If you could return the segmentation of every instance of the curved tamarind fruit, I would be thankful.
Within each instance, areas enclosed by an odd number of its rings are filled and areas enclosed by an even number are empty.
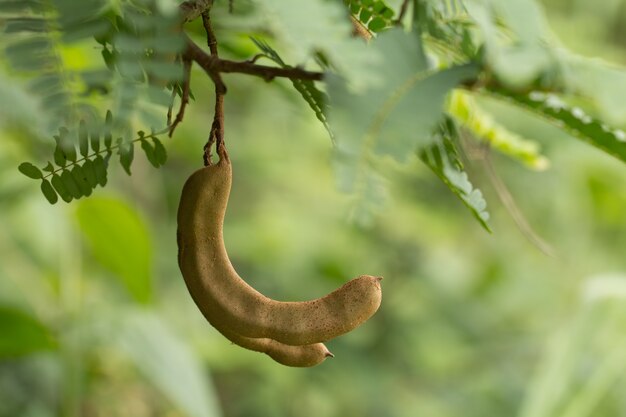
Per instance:
[[[381,295],[380,277],[363,275],[350,281],[324,297],[304,302],[282,302],[268,298],[247,284],[237,273],[230,262],[223,240],[223,224],[232,182],[232,166],[223,145],[218,148],[219,162],[198,170],[191,175],[184,185],[178,210],[178,256],[179,266],[192,297],[208,321],[241,336],[252,338],[268,338],[287,345],[307,345],[323,342],[353,330],[374,314],[380,305]]]
[[[335,357],[324,344],[320,343],[298,346],[287,345],[268,338],[253,338],[245,337],[228,330],[224,327],[216,327],[220,325],[214,321],[210,323],[223,335],[233,343],[250,350],[266,354],[279,363],[287,366],[296,367],[311,367],[319,364],[329,357]]]

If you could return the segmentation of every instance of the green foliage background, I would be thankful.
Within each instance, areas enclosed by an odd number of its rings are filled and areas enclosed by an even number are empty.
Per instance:
[[[202,149],[210,123],[212,87],[196,68],[192,87],[196,98],[173,139],[164,141],[170,160],[157,170],[141,155],[136,155],[131,178],[118,169],[110,170],[108,187],[95,189],[89,199],[51,206],[42,198],[37,183],[17,174],[16,166],[51,145],[33,141],[11,121],[37,117],[37,113],[12,115],[3,101],[0,153],[0,416],[407,416],[617,417],[626,415],[625,385],[626,353],[626,225],[624,221],[626,170],[621,162],[578,141],[531,114],[487,97],[479,101],[501,124],[524,137],[538,140],[551,169],[536,173],[494,152],[493,163],[535,231],[553,246],[555,257],[545,256],[523,236],[499,201],[482,162],[469,149],[465,167],[490,204],[492,235],[484,231],[416,155],[402,165],[381,157],[375,166],[386,174],[370,203],[383,207],[363,221],[355,213],[354,197],[339,192],[328,134],[286,79],[272,84],[240,75],[224,76],[229,88],[226,104],[227,142],[236,173],[225,233],[231,258],[242,276],[264,293],[278,299],[306,299],[320,296],[360,273],[384,275],[382,308],[365,326],[328,344],[337,357],[313,369],[289,369],[274,364],[269,358],[233,346],[205,322],[188,295],[176,264],[175,216],[181,185],[191,172],[201,166]],[[597,1],[544,1],[551,26],[572,51],[626,65],[622,26],[626,2]],[[253,44],[227,27],[217,24],[225,56],[254,52]]]

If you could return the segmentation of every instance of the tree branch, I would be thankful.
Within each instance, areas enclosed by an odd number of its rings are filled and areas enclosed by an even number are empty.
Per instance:
[[[183,23],[186,23],[196,19],[211,8],[214,0],[189,0],[180,4],[179,6]]]
[[[213,73],[239,73],[257,76],[269,81],[277,77],[283,77],[293,79],[320,81],[323,79],[324,74],[320,72],[307,71],[300,68],[292,67],[283,68],[260,65],[247,61],[240,62],[222,59],[216,56],[212,56],[208,54],[192,41],[188,40],[185,56],[194,61],[210,75]]]

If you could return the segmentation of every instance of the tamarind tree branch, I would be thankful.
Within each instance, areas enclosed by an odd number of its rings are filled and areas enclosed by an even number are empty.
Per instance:
[[[183,23],[186,23],[192,21],[201,16],[204,12],[208,11],[212,7],[214,0],[188,0],[180,4],[179,8]]]
[[[325,75],[321,72],[308,71],[295,67],[288,67],[284,68],[259,65],[249,61],[233,61],[224,59],[208,54],[192,41],[188,39],[187,48],[184,55],[195,62],[209,74],[214,73],[239,73],[257,76],[269,81],[277,77],[283,77],[291,79],[318,81],[322,80]]]
[[[214,84],[215,88],[215,105],[213,121],[209,135],[203,150],[203,157],[204,165],[208,166],[212,164],[211,157],[211,147],[215,143],[217,153],[222,156],[224,140],[224,96],[226,93],[226,87],[221,77],[220,73],[216,70],[208,72]],[[207,38],[207,45],[210,51],[210,58],[219,59],[218,52],[218,43],[213,29],[209,12],[205,11],[202,15],[203,26],[205,30]]]

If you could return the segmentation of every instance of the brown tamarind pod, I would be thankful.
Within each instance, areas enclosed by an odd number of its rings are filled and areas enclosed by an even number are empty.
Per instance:
[[[247,349],[258,352],[265,353],[277,362],[283,365],[294,367],[311,367],[319,364],[329,357],[335,357],[324,344],[318,343],[298,346],[294,346],[283,344],[272,339],[264,338],[250,338],[239,335],[224,328],[217,329],[228,339],[235,344]]]
[[[232,167],[225,149],[221,146],[218,150],[220,162],[198,170],[191,175],[184,185],[178,210],[178,261],[184,279],[193,299],[209,322],[236,334],[250,338],[268,338],[287,345],[307,345],[323,342],[348,332],[360,325],[376,312],[381,302],[380,277],[363,275],[348,282],[336,290],[321,298],[300,302],[286,302],[270,299],[257,291],[240,278],[230,261],[224,244],[223,233],[223,224],[232,182]]]

